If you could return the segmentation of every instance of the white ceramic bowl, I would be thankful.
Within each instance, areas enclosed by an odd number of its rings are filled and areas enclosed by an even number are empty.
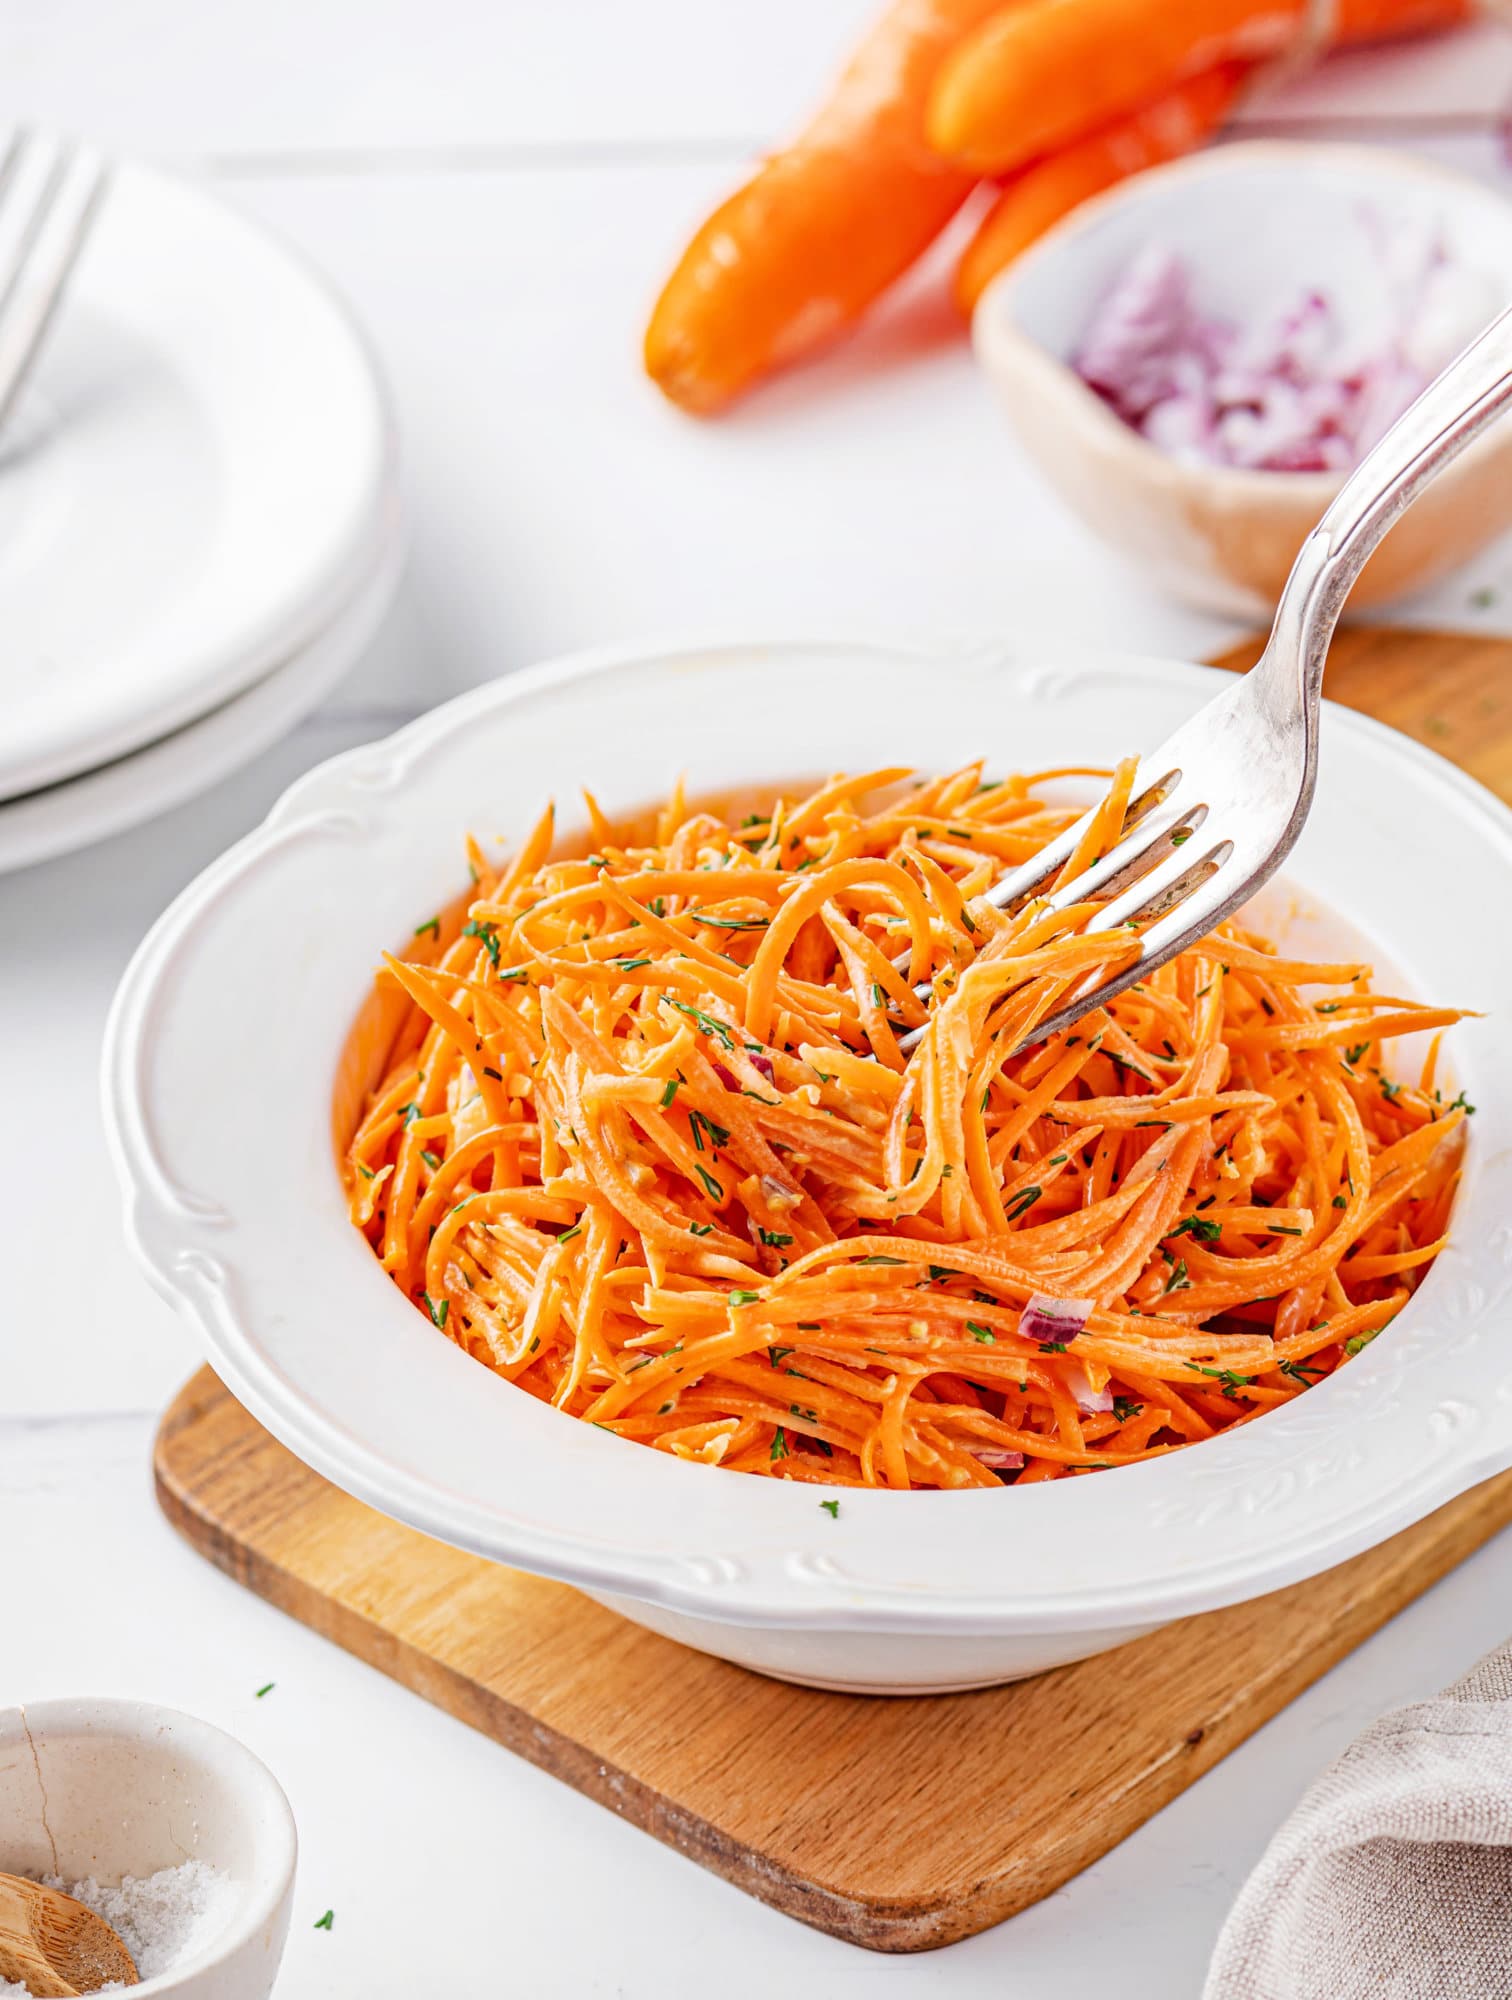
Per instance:
[[[289,1924],[297,1846],[293,1818],[281,1787],[253,1752],[219,1729],[175,1710],[127,1700],[67,1699],[0,1709],[0,1871],[117,1884],[127,1875],[144,1877],[198,1858],[228,1877],[234,1891],[225,1923],[206,1945],[169,1970],[129,1989],[144,2000],[265,2000],[273,1987]]]
[[[1354,145],[1258,141],[1217,147],[1137,176],[1080,207],[992,282],[972,319],[976,351],[1022,444],[1054,487],[1096,533],[1161,586],[1210,610],[1268,618],[1297,549],[1341,483],[1337,475],[1264,472],[1181,464],[1126,426],[1068,365],[1099,303],[1136,254],[1151,242],[1174,249],[1190,263],[1200,305],[1247,326],[1273,319],[1311,289],[1323,293],[1348,328],[1372,328],[1384,314],[1384,265],[1370,238],[1370,224],[1437,233],[1450,259],[1487,279],[1486,319],[1505,302],[1505,273],[1512,264],[1512,204],[1496,190],[1420,158]],[[1483,434],[1393,528],[1351,594],[1356,609],[1423,587],[1462,562],[1512,523],[1512,422]]]
[[[187,889],[147,938],[124,978],[106,1031],[105,1108],[133,1250],[159,1291],[198,1327],[216,1372],[288,1447],[353,1494],[424,1531],[502,1562],[568,1579],[653,1627],[752,1667],[824,1685],[896,1691],[989,1683],[1102,1649],[1179,1616],[1274,1590],[1373,1544],[1512,1460],[1512,1374],[1502,1345],[1512,1281],[1512,1053],[1494,1020],[1455,1030],[1455,1072],[1479,1108],[1453,1242],[1389,1332],[1303,1398],[1250,1426],[1157,1461],[1081,1480],[999,1492],[847,1493],[834,1520],[809,1489],[691,1466],[572,1420],[495,1378],[442,1338],[395,1290],[346,1218],[332,1142],[332,1078],[377,957],[463,883],[462,833],[517,839],[551,794],[568,810],[584,784],[614,813],[659,798],[681,772],[712,790],[907,760],[932,771],[987,753],[1005,770],[1100,761],[1156,744],[1225,681],[1215,670],[1112,656],[1027,657],[1000,643],[936,647],[758,643],[577,659],[514,676],[451,702],[388,740],[334,759],[294,785],[263,825]],[[1343,911],[1409,991],[1499,1010],[1512,983],[1504,910],[1512,901],[1512,814],[1443,759],[1348,711],[1327,712],[1319,796],[1287,878],[1300,902]],[[1329,927],[1302,913],[1291,928],[1323,944]]]

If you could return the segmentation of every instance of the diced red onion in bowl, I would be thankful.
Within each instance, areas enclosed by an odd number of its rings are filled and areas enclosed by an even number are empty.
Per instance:
[[[1172,248],[1150,242],[1127,266],[1094,315],[1072,360],[1073,369],[1126,424],[1170,456],[1184,462],[1255,470],[1340,473],[1355,465],[1495,309],[1485,279],[1450,263],[1436,238],[1392,242],[1382,229],[1380,251],[1392,315],[1367,335],[1350,329],[1325,293],[1310,289],[1276,318],[1244,328],[1198,304],[1192,268]]]

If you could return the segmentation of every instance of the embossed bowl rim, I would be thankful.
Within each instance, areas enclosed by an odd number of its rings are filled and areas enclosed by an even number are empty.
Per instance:
[[[800,759],[805,771],[964,762],[986,751],[1005,770],[1099,761],[1157,742],[1214,690],[1216,669],[983,640],[916,644],[758,639],[596,651],[513,675],[448,703],[383,741],[334,758],[293,784],[263,824],[195,880],[156,924],[125,973],[105,1032],[105,1115],[133,1252],[160,1293],[197,1326],[211,1363],[236,1395],[296,1454],[351,1493],[426,1533],[496,1560],[731,1624],[939,1633],[1066,1632],[1165,1619],[1260,1594],[1332,1565],[1404,1527],[1512,1460],[1512,1374],[1503,1351],[1512,1300],[1512,1053],[1494,1021],[1468,1021],[1453,1034],[1454,1074],[1477,1106],[1452,1241],[1398,1320],[1354,1361],[1289,1406],[1235,1432],[1146,1465],[1017,1492],[845,1493],[833,1519],[812,1488],[731,1476],[677,1462],[567,1418],[498,1380],[450,1345],[394,1290],[344,1216],[329,1127],[336,1058],[382,946],[398,943],[461,885],[461,836],[517,837],[549,794],[567,802],[587,783],[611,812],[645,804],[684,770],[702,787],[771,782]],[[1313,908],[1344,911],[1413,993],[1496,1010],[1511,987],[1512,813],[1452,764],[1370,719],[1329,707],[1318,804],[1286,877],[1304,927]]]

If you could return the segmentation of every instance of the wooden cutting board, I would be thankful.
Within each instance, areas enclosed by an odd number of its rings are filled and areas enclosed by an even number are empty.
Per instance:
[[[203,1368],[166,1413],[154,1451],[158,1498],[171,1523],[219,1568],[325,1636],[763,1901],[845,1940],[886,1952],[927,1950],[984,1929],[1053,1891],[1108,1850],[1512,1518],[1512,1472],[1496,1479],[1354,1562],[1268,1598],[1181,1622],[1119,1651],[1004,1688],[970,1694],[893,1700],[819,1693],[771,1681],[683,1648],[617,1618],[561,1584],[504,1569],[429,1540],[351,1499],[288,1454]],[[1418,736],[1512,798],[1512,643],[1355,629],[1337,640],[1327,692]],[[1255,653],[1246,647],[1222,663],[1244,666]]]

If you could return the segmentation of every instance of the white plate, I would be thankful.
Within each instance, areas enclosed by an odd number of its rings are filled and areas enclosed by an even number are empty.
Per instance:
[[[343,310],[313,274],[263,231],[197,189],[133,163],[119,165],[34,378],[0,447],[0,800],[94,769],[204,714],[265,675],[320,632],[360,587],[392,499],[394,443],[385,397],[371,360]]]
[[[943,770],[995,747],[1005,769],[1100,761],[1157,744],[1227,679],[1210,669],[1106,656],[1026,657],[1010,649],[754,643],[579,660],[515,676],[450,703],[388,740],[341,756],[295,783],[264,825],[208,870],[160,920],[126,973],[105,1036],[106,1115],[134,1252],[159,1290],[197,1326],[218,1374],[286,1445],[349,1491],[433,1536],[600,1592],[634,1617],[742,1663],[822,1683],[896,1690],[987,1682],[1093,1652],[1169,1619],[1276,1589],[1372,1545],[1512,1459],[1512,1050],[1502,1022],[1512,970],[1502,910],[1512,902],[1512,813],[1446,761],[1351,711],[1326,709],[1318,799],[1287,873],[1294,897],[1348,917],[1410,991],[1493,1012],[1454,1030],[1453,1069],[1478,1108],[1451,1244],[1384,1336],[1293,1404],[1194,1448],[1090,1478],[997,1492],[847,1492],[833,1520],[811,1489],[690,1466],[571,1419],[490,1374],[448,1342],[396,1291],[347,1219],[331,1141],[332,1077],[380,947],[400,939],[463,882],[462,833],[518,839],[549,794],[566,804],[587,784],[611,814],[645,805],[685,771],[700,790],[773,782],[790,770],[871,769],[900,759]]]
[[[361,655],[372,638],[393,595],[402,564],[402,546],[397,521],[391,522],[378,550],[375,565],[354,596],[312,640],[246,691],[194,722],[132,754],[76,778],[0,804],[0,873],[6,873],[77,849],[143,822],[201,793],[283,736],[335,685]]]

